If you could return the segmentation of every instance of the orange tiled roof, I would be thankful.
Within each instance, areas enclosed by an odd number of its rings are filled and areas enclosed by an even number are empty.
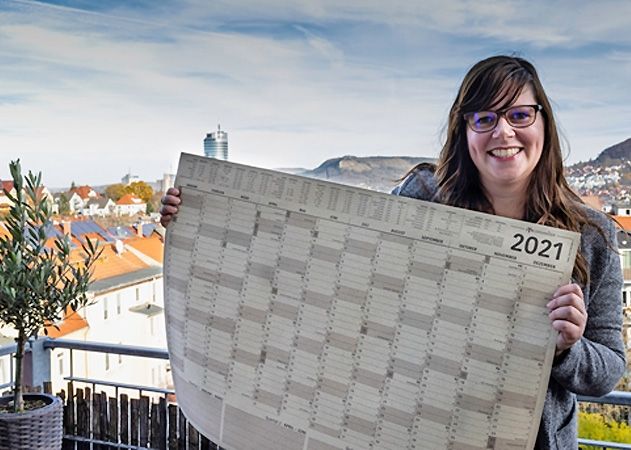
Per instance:
[[[135,205],[144,203],[141,199],[134,195],[135,194],[128,193],[119,199],[116,203],[118,205]]]
[[[4,189],[10,192],[13,188],[14,190],[14,182],[12,181],[1,181],[2,185],[1,186],[2,193]]]
[[[84,200],[89,198],[89,195],[93,190],[90,186],[86,185],[82,186],[76,187],[69,191],[70,195],[74,194],[72,193],[76,193]]]
[[[130,246],[151,258],[158,262],[163,263],[163,259],[164,245],[160,237],[155,234],[153,234],[146,238],[135,238],[127,240],[125,243]]]
[[[623,230],[630,231],[631,231],[631,216],[622,216],[614,215],[613,218],[621,225]]]
[[[117,254],[113,244],[103,244],[103,251],[99,259],[94,266],[93,281],[101,280],[147,268],[150,267],[129,251],[124,251],[120,254]]]
[[[69,307],[68,307],[64,318],[62,322],[56,326],[50,325],[44,327],[46,331],[46,335],[52,338],[56,338],[64,336],[78,330],[88,327],[88,322],[79,313],[74,311]]]

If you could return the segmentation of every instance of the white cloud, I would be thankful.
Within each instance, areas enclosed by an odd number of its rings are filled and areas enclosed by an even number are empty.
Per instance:
[[[619,107],[630,102],[628,90],[611,89],[630,79],[629,46],[615,39],[601,43],[607,50],[578,55],[544,47],[581,33],[562,24],[553,28],[555,8],[538,15],[514,2],[501,2],[482,12],[471,2],[317,2],[196,2],[177,2],[178,10],[134,11],[117,10],[110,13],[86,13],[71,8],[43,6],[35,2],[9,2],[15,7],[0,13],[0,82],[10,103],[0,100],[0,148],[0,175],[6,172],[8,160],[20,156],[45,171],[46,178],[54,187],[71,181],[100,183],[115,182],[129,169],[151,180],[175,164],[180,151],[201,152],[204,133],[213,131],[218,121],[230,134],[230,152],[237,161],[266,167],[315,166],[327,158],[342,155],[406,154],[435,155],[440,147],[438,135],[465,69],[478,59],[513,46],[535,60],[550,94],[558,103],[561,117],[576,156],[600,151],[594,145],[615,143],[626,126]],[[614,19],[609,26],[584,24],[585,36],[568,44],[568,48],[593,39],[602,40],[622,25],[622,19]],[[587,128],[580,120],[585,110],[607,118]],[[567,22],[577,13],[569,10]]]

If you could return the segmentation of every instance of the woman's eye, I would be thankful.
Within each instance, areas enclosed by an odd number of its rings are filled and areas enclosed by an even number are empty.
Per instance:
[[[494,119],[493,115],[489,114],[477,114],[475,118],[475,123],[481,125],[492,123]]]
[[[525,110],[518,110],[514,111],[511,111],[509,115],[510,120],[513,121],[517,122],[521,122],[529,120],[531,115],[530,115],[529,111]]]

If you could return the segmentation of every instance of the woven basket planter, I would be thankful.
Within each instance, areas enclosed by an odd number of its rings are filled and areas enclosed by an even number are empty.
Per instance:
[[[24,394],[24,399],[38,399],[47,402],[44,407],[19,413],[0,413],[0,450],[58,450],[62,448],[63,430],[63,404],[60,398],[48,394],[38,393],[36,394]],[[13,400],[13,396],[0,397],[0,404],[7,404]]]

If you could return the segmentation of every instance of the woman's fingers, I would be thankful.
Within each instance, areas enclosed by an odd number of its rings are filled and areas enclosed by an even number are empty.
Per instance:
[[[161,216],[160,221],[161,224],[166,227],[177,213],[178,212],[180,203],[181,203],[180,192],[177,188],[169,188],[167,191],[165,196],[163,196],[161,200],[162,206],[160,209]]]
[[[587,320],[587,314],[582,291],[580,287],[576,284],[567,284],[557,289],[547,306],[549,311],[549,316],[553,329],[559,332],[557,339],[557,354],[569,348],[581,339],[584,332]]]

